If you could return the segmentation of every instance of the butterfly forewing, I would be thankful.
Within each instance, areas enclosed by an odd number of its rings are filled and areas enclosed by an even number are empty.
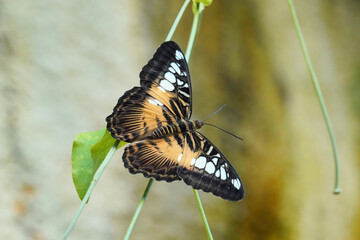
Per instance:
[[[120,98],[117,105],[116,105],[112,114],[106,118],[107,124],[107,128],[114,138],[129,142],[141,139],[145,137],[160,126],[167,124],[170,120],[174,122],[177,117],[168,108],[171,96],[165,94],[161,100],[159,100],[148,93],[150,90],[139,87],[135,87],[127,92]]]
[[[164,42],[158,49],[151,60],[145,65],[140,73],[141,86],[150,88],[151,86],[155,86],[165,92],[172,92],[180,99],[182,114],[190,120],[192,109],[192,93],[190,75],[187,63],[184,55],[177,44],[174,42]]]
[[[145,65],[140,73],[141,87],[135,87],[127,92],[120,98],[111,115],[106,118],[107,124],[107,128],[114,138],[128,142],[136,141],[144,138],[153,131],[162,126],[173,123],[180,119],[189,118],[191,114],[191,86],[190,75],[184,55],[176,43],[172,42],[164,42],[158,49],[151,60]]]

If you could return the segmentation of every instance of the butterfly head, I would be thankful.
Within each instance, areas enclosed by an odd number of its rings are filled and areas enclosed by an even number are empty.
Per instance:
[[[196,129],[197,129],[201,128],[204,124],[204,123],[198,120],[196,120],[194,121],[195,125]]]

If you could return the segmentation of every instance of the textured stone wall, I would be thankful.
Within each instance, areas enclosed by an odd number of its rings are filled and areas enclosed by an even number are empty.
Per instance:
[[[359,75],[359,3],[350,0],[331,4],[325,1],[295,1],[299,17],[314,66],[317,72],[337,139],[341,164],[341,180],[343,193],[337,197],[331,194],[334,176],[334,167],[329,137],[325,125],[295,33],[286,1],[216,1],[206,10],[190,64],[193,83],[195,118],[204,119],[225,103],[225,109],[211,119],[213,123],[243,137],[245,141],[240,141],[209,127],[201,129],[226,155],[238,171],[245,185],[246,198],[238,203],[230,203],[205,193],[200,193],[215,239],[358,239],[360,235],[359,144],[360,92]],[[77,133],[97,130],[104,127],[106,117],[124,91],[139,83],[138,73],[164,39],[182,2],[153,0],[149,1],[82,1],[2,0],[0,4],[0,187],[0,239],[60,239],[80,204],[71,177],[71,145]],[[130,175],[123,166],[119,149],[100,180],[71,235],[71,239],[122,239],[147,182],[141,175]],[[133,239],[206,239],[205,233],[191,189],[181,182],[169,184],[155,181],[132,235]],[[185,49],[193,15],[189,10],[181,22],[174,39]]]

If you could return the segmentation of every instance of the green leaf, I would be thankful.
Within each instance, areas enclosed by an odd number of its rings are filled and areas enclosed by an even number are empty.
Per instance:
[[[201,13],[204,8],[204,6],[207,6],[211,5],[212,1],[213,0],[193,0],[192,9],[194,14],[197,14],[195,13],[199,12]],[[202,3],[203,5],[202,7],[199,3]]]
[[[95,174],[95,173],[101,164],[104,160],[109,151],[114,144],[116,140],[114,139],[108,131],[106,131],[102,139],[93,146],[90,151],[92,160],[93,162],[93,174]],[[117,148],[117,149],[122,146],[126,144],[126,142],[120,142],[120,143]]]
[[[206,6],[209,6],[212,2],[212,0],[197,0],[197,1],[202,3]]]
[[[80,199],[83,199],[90,184],[92,180],[94,172],[94,166],[93,162],[91,158],[90,150],[94,144],[100,141],[101,137],[107,132],[105,128],[98,131],[81,133],[77,135],[73,143],[72,156],[72,171],[73,181],[77,192]]]
[[[72,169],[73,181],[77,192],[80,199],[82,200],[86,193],[90,185],[94,175],[96,171],[99,167],[105,158],[109,151],[116,141],[106,129],[106,128],[101,129],[101,130],[93,132],[87,132],[78,134],[75,139],[73,144],[72,155]],[[117,149],[127,143],[125,142],[120,142]]]

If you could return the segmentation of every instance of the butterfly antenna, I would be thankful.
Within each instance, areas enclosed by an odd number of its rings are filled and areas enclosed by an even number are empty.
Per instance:
[[[203,123],[213,116],[221,110],[222,110],[223,106],[224,108],[226,104],[225,104],[216,111],[204,120],[200,122]]]
[[[236,135],[225,130],[215,125],[207,123],[204,123],[204,125],[208,125],[216,128],[234,137],[238,139],[243,140],[241,137],[237,136]]]

